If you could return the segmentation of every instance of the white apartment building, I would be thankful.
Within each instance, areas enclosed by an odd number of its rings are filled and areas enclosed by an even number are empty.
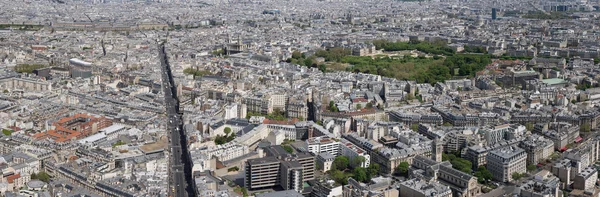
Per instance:
[[[317,155],[321,153],[328,153],[335,156],[339,156],[340,154],[340,143],[331,139],[332,138],[326,137],[314,137],[316,138],[311,138],[307,140],[308,147],[308,151]]]
[[[224,117],[222,117],[226,120],[232,119],[234,118],[238,118],[239,113],[238,112],[238,108],[239,108],[237,104],[232,104],[224,106]]]
[[[493,174],[493,179],[498,181],[507,182],[512,181],[512,173],[526,173],[526,162],[527,156],[526,152],[522,149],[517,147],[510,146],[498,149],[490,151],[487,156],[487,169]]]
[[[216,157],[221,161],[226,161],[237,158],[249,153],[250,152],[249,147],[245,145],[241,145],[233,143],[229,142],[231,143],[227,143],[220,145],[213,146],[205,149],[201,149],[199,152],[200,154],[204,154],[209,158]]]
[[[589,166],[580,173],[579,174],[575,176],[573,184],[573,189],[588,190],[593,190],[595,187],[596,182],[598,179],[598,173],[596,169],[592,166]]]
[[[353,165],[353,161],[356,157],[361,156],[365,158],[365,161],[358,165],[361,167],[365,168],[369,166],[370,164],[370,155],[365,151],[359,147],[350,142],[346,140],[342,139],[340,143],[340,149],[341,155],[348,157],[349,160],[351,165]]]

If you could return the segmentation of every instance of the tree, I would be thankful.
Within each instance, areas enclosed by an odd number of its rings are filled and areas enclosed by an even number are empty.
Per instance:
[[[446,122],[442,125],[445,126],[454,126],[450,123],[448,122]]]
[[[362,109],[362,105],[360,104],[356,104],[356,109]]]
[[[313,63],[312,59],[308,58],[304,60],[304,65],[308,67],[310,67],[314,64]]]
[[[333,106],[331,109],[332,112],[339,112],[339,108],[338,110],[337,106]]]
[[[330,177],[336,182],[342,185],[346,185],[348,181],[348,179],[346,175],[341,171],[336,169],[333,169],[329,171]]]
[[[458,156],[454,154],[447,154],[443,153],[442,156],[442,160],[445,161],[450,161],[450,164],[451,162],[453,168],[464,172],[470,174],[472,170],[472,163],[469,161]]]
[[[335,158],[332,165],[332,169],[334,166],[334,169],[339,170],[344,170],[348,167],[349,163],[349,161],[348,157],[344,156],[339,156]]]
[[[292,58],[294,59],[298,59],[302,58],[302,54],[303,55],[300,51],[293,51],[292,54]]]
[[[249,196],[248,193],[247,189],[245,187],[241,187],[241,191],[243,196],[245,197]]]
[[[531,164],[527,166],[527,171],[531,172],[536,170],[537,169],[535,165]]]
[[[326,72],[327,70],[327,69],[326,65],[322,64],[321,63],[318,67],[318,69],[322,72]]]
[[[353,176],[355,180],[356,180],[360,182],[368,182],[369,180],[369,178],[366,170],[364,169],[366,168],[359,167],[357,168],[355,168],[353,172],[354,176]]]
[[[517,181],[523,177],[523,175],[517,172],[516,172],[512,174],[512,178],[513,180],[517,180]]]
[[[10,136],[12,133],[12,131],[7,129],[2,129],[2,133],[6,136]]]
[[[472,163],[469,161],[468,160],[457,157],[455,159],[451,161],[452,167],[463,172],[468,173],[466,174],[471,174],[472,168]]]
[[[408,174],[409,165],[408,162],[401,162],[396,168],[396,174],[403,176],[407,176]]]
[[[329,106],[329,110],[332,112],[337,112],[339,111],[337,107],[334,102],[335,101],[330,101]]]
[[[410,126],[411,130],[415,131],[419,131],[418,130],[419,125],[417,124],[413,124]]]
[[[289,153],[293,153],[294,151],[292,147],[288,145],[284,145],[283,147],[282,145],[283,149],[284,149]]]
[[[373,176],[377,175],[380,169],[380,168],[379,164],[375,163],[371,163],[368,167],[367,170],[370,175]]]
[[[486,183],[490,180],[491,180],[493,176],[490,171],[485,168],[485,166],[480,166],[475,174],[474,174],[477,178],[479,183]]]
[[[50,179],[50,177],[47,173],[42,171],[43,172],[36,173],[38,174],[32,173],[31,175],[31,179],[34,179],[42,181],[48,183]]]
[[[370,102],[366,104],[366,108],[368,109],[372,109],[373,108],[373,104]]]
[[[528,122],[528,124],[527,122],[525,126],[528,131],[532,131],[534,127],[534,125],[532,123]]]
[[[228,168],[227,172],[228,170],[228,172],[239,171],[239,167],[235,166],[234,167]]]
[[[585,123],[581,125],[580,131],[583,132],[590,132],[591,130],[590,124],[589,123]]]
[[[113,149],[114,148],[118,146],[125,145],[126,143],[120,140],[116,142],[117,143],[112,144]]]
[[[227,135],[229,135],[230,132],[231,134],[231,128],[229,127],[225,127],[224,129],[224,133]]]
[[[356,156],[358,157],[354,157],[352,160],[352,166],[355,167],[360,167],[361,164],[366,161],[365,157],[361,156]]]

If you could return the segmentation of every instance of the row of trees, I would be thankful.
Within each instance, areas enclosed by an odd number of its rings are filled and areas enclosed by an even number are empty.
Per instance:
[[[323,50],[319,50],[315,52],[314,56],[319,57],[321,57],[325,59],[325,61],[336,62],[340,62],[342,58],[348,56],[352,55],[352,50],[347,48],[329,48],[331,49]]]
[[[484,69],[486,65],[491,63],[491,57],[486,54],[457,54],[451,53],[444,59],[438,56],[434,56],[434,58],[426,58],[425,56],[413,57],[408,55],[401,57],[392,57],[382,56],[373,58],[365,56],[341,56],[341,53],[335,53],[338,55],[328,55],[329,51],[337,51],[333,49],[319,53],[319,55],[336,62],[353,65],[345,69],[350,72],[375,74],[387,77],[405,80],[415,80],[420,83],[434,83],[450,79],[454,76],[474,76],[476,72]]]
[[[473,53],[487,53],[487,51],[484,47],[478,46],[474,47],[466,46],[465,44],[464,48],[464,52]]]
[[[442,156],[442,160],[445,161],[449,161],[452,165],[452,167],[456,169],[466,173],[471,174],[472,170],[472,162],[469,161],[460,157],[461,156],[456,156],[459,154],[447,154],[443,153]]]
[[[535,19],[549,20],[566,19],[570,19],[571,17],[566,14],[562,12],[549,12],[535,11],[537,12],[532,12],[522,15],[522,18]]]
[[[210,75],[213,74],[209,71],[204,70],[196,69],[189,67],[191,68],[187,68],[183,70],[184,74],[191,75],[193,75],[195,77],[201,77],[206,75]]]
[[[347,67],[345,71],[375,74],[387,77],[405,80],[414,80],[420,83],[434,83],[450,79],[454,76],[466,76],[470,77],[474,76],[476,72],[485,68],[485,66],[491,63],[491,58],[482,47],[465,47],[466,52],[483,53],[481,54],[457,54],[452,48],[447,46],[444,42],[392,42],[384,40],[375,40],[373,43],[377,49],[383,49],[387,51],[418,50],[425,53],[434,54],[434,58],[426,58],[425,56],[413,57],[407,55],[403,57],[393,57],[381,56],[373,58],[366,56],[352,56],[352,49],[344,48],[334,48],[316,51],[314,55],[308,57],[304,54],[297,51],[293,52],[292,56],[288,62],[304,66],[317,67],[324,72],[327,68],[324,64],[316,65],[315,57],[323,57],[325,61],[348,64],[353,66]],[[445,58],[437,55],[447,56]]]
[[[289,58],[286,62],[299,65],[313,68],[317,68],[322,72],[326,72],[327,68],[324,64],[317,64],[317,61],[315,60],[316,56],[313,56],[307,57],[302,53],[298,51],[294,51],[291,58]]]
[[[46,65],[40,64],[20,64],[14,67],[15,71],[21,73],[33,73],[34,70],[44,68],[46,67]]]
[[[42,171],[43,172],[40,172],[36,174],[37,173],[32,173],[30,178],[33,180],[36,179],[34,180],[39,180],[44,182],[49,183],[50,177],[47,173]]]
[[[413,50],[417,50],[426,53],[438,55],[445,55],[447,56],[452,55],[456,52],[452,48],[447,46],[444,42],[423,42],[419,41],[401,42],[392,42],[385,40],[374,40],[373,43],[377,49],[382,49],[386,51],[396,51]]]

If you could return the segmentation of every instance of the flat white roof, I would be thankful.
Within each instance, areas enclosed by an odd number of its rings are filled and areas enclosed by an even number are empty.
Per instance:
[[[86,62],[82,60],[75,58],[73,58],[69,60],[71,62],[69,63],[78,64],[81,66],[91,66],[92,64],[93,63]]]
[[[114,125],[110,126],[100,130],[101,133],[104,133],[108,135],[109,134],[111,134],[115,132],[124,128],[124,126],[120,125]]]
[[[104,133],[98,133],[93,135],[92,135],[83,139],[79,140],[79,143],[82,144],[93,143],[100,140],[107,137],[106,136]]]

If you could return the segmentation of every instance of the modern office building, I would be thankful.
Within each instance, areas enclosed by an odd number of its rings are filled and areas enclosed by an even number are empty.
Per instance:
[[[272,146],[264,149],[267,156],[262,158],[250,159],[246,161],[245,166],[244,186],[250,190],[269,188],[279,186],[286,190],[294,190],[299,192],[303,192],[303,182],[306,181],[313,180],[315,176],[314,173],[315,161],[314,156],[309,153],[298,153],[290,154],[284,150],[281,146]]]
[[[308,148],[308,152],[310,152],[314,154],[325,153],[325,152],[331,154],[337,157],[340,153],[340,143],[326,136],[322,136],[324,137],[319,137],[311,138],[307,140]]]
[[[510,146],[499,149],[491,151],[489,153],[487,156],[487,169],[492,173],[494,181],[495,180],[504,182],[508,182],[512,180],[512,173],[526,173],[526,160],[527,156],[526,152],[522,149],[514,146]]]
[[[245,168],[246,175],[244,180],[244,184],[246,188],[250,189],[265,188],[271,187],[279,185],[279,178],[280,168],[281,162],[275,157],[263,157],[265,158],[247,160]]]

